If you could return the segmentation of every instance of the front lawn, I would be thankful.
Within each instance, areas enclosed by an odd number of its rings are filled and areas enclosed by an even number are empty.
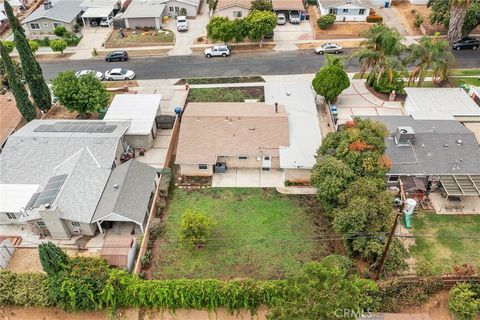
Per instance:
[[[118,30],[113,30],[106,42],[106,47],[119,47],[127,45],[128,46],[154,45],[165,44],[169,44],[173,43],[174,35],[172,31],[168,30],[150,30],[146,31],[138,30],[125,30],[123,31],[126,36],[123,38]]]
[[[175,189],[169,203],[165,231],[154,271],[154,278],[211,278],[226,279],[250,277],[260,279],[269,279],[282,278],[299,270],[303,264],[324,255],[326,250],[320,242],[314,241],[315,231],[312,215],[302,204],[301,198],[294,198],[281,195],[274,190],[251,188],[212,188],[190,191]],[[182,215],[187,208],[195,208],[214,218],[217,223],[215,233],[205,247],[197,249],[181,244],[178,234]]]
[[[455,86],[459,86],[467,84],[467,85],[476,86],[480,86],[480,78],[468,77],[450,77],[450,82]]]
[[[255,99],[259,101],[264,101],[264,88],[259,86],[260,87],[235,87],[227,88],[223,87],[207,88],[194,88],[190,89],[187,99],[188,102],[243,102],[248,99]]]
[[[480,215],[441,215],[429,212],[416,215],[412,218],[413,234],[416,236],[415,243],[410,249],[411,254],[419,261],[430,261],[436,269],[442,272],[451,272],[454,265],[460,265],[466,263],[472,264],[478,270],[480,270],[480,241],[478,238],[480,234]]]

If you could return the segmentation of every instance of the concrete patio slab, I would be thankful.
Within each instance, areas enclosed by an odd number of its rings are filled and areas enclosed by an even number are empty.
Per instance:
[[[256,187],[254,188],[263,187],[275,187],[284,185],[283,177],[284,175],[282,170],[263,171],[260,169],[236,169],[232,168],[227,170],[226,173],[218,174],[213,174],[212,187]]]

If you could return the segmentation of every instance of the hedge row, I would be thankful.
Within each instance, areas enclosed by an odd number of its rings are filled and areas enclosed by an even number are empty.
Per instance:
[[[49,301],[46,288],[47,275],[39,273],[13,273],[9,271],[2,271],[0,274],[0,306],[13,305],[24,307],[34,306],[47,307],[52,305],[51,301]]]

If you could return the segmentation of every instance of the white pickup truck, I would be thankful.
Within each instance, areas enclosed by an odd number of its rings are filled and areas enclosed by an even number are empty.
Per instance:
[[[188,31],[188,23],[186,17],[187,16],[178,16],[177,19],[177,30],[180,31]]]

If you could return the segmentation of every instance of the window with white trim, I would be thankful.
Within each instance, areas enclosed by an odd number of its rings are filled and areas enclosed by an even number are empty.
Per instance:
[[[206,170],[208,169],[208,165],[206,164],[199,164],[198,166],[199,170]]]
[[[365,15],[365,9],[359,9],[359,15]]]
[[[43,22],[43,26],[45,27],[48,27],[48,22]]]
[[[38,228],[42,230],[46,230],[47,229],[46,224],[42,221],[37,221],[36,223]]]
[[[343,9],[343,13],[347,13],[349,10],[350,9]]]
[[[170,6],[169,8],[169,12],[174,12],[175,10],[173,6]]]
[[[29,26],[30,24],[30,29],[35,30],[40,30],[41,28],[40,29],[40,24],[38,23],[30,23]]]
[[[54,28],[58,27],[63,26],[63,23],[59,22],[53,22],[52,24]]]
[[[5,212],[6,217],[9,219],[17,219],[16,215],[14,214],[16,213],[10,212]]]

